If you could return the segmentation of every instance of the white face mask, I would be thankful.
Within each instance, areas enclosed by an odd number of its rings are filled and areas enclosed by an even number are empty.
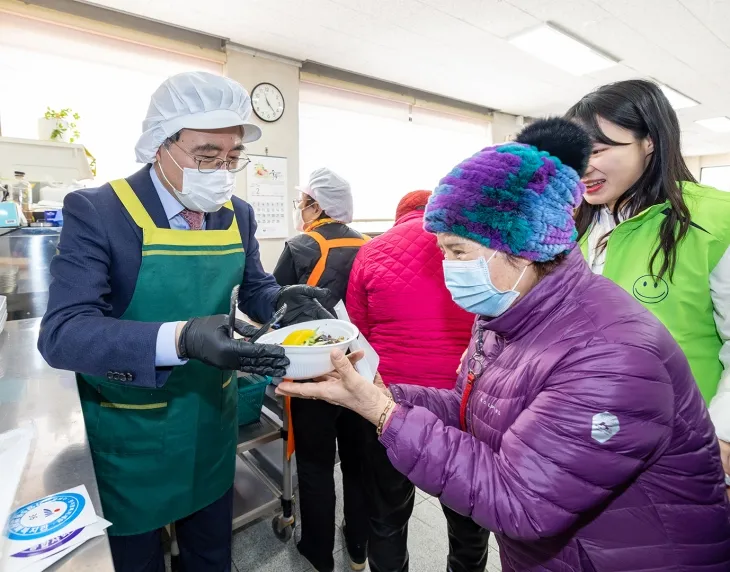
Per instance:
[[[293,213],[293,220],[295,229],[300,232],[304,232],[305,224],[303,219],[302,210],[296,207]]]
[[[223,168],[211,173],[202,173],[196,168],[181,168],[165,147],[165,150],[175,164],[183,173],[182,191],[179,191],[169,182],[160,164],[160,171],[168,184],[173,190],[178,201],[189,210],[200,212],[216,212],[226,203],[230,200],[235,189],[235,174]]]
[[[510,308],[521,294],[516,288],[526,273],[527,267],[525,267],[511,290],[501,291],[494,285],[489,268],[489,262],[497,255],[495,251],[488,260],[483,257],[474,260],[462,261],[458,260],[452,261],[443,260],[445,283],[452,296],[453,301],[468,312],[488,317],[498,317]]]
[[[311,224],[313,221],[308,222],[304,221],[303,216],[303,211],[309,208],[314,203],[310,203],[304,209],[296,208],[293,213],[293,219],[294,225],[296,230],[300,232],[304,232],[307,226]]]

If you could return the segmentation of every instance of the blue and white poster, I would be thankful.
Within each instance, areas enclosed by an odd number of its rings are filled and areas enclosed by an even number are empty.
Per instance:
[[[104,530],[112,524],[100,517],[96,522],[84,527],[52,537],[24,550],[11,554],[8,563],[7,572],[40,572],[58,560],[64,557],[86,541],[97,536],[104,534]]]
[[[53,494],[20,507],[10,514],[7,526],[7,536],[10,542],[9,553],[14,556],[30,549],[34,551],[45,550],[44,554],[59,548],[70,541],[75,537],[74,532],[95,523],[98,519],[84,485]]]
[[[16,541],[35,540],[49,537],[66,526],[72,524],[81,515],[86,504],[86,500],[82,494],[68,492],[56,494],[28,504],[15,511],[9,519],[9,538]]]

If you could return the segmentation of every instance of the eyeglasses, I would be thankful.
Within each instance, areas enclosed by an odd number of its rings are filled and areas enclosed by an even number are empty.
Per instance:
[[[300,199],[294,199],[292,202],[294,209],[298,209],[303,201]],[[313,205],[316,201],[309,199],[307,199],[307,201],[302,209],[303,210]]]
[[[242,153],[239,157],[227,160],[224,160],[217,157],[204,157],[195,155],[185,150],[177,142],[173,142],[177,147],[196,162],[198,171],[205,174],[209,174],[217,171],[222,167],[232,173],[237,173],[243,170],[251,161],[249,157]]]

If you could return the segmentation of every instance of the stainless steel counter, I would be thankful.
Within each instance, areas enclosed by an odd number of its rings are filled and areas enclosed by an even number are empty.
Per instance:
[[[97,514],[103,516],[75,380],[73,373],[50,368],[36,349],[40,319],[9,321],[0,337],[0,432],[30,424],[34,425],[36,434],[27,471],[21,483],[16,502],[17,507],[44,496],[83,484],[87,488]],[[87,542],[64,559],[51,566],[48,570],[70,572],[114,572],[107,536],[103,535]]]

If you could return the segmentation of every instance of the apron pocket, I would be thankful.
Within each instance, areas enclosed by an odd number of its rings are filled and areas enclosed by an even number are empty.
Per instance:
[[[163,390],[153,390],[104,382],[100,382],[97,386],[98,421],[95,430],[89,433],[90,444],[94,452],[124,455],[130,455],[160,452],[164,450],[168,410],[169,393]]]
[[[221,427],[225,430],[229,429],[233,423],[237,428],[238,425],[238,381],[237,372],[229,372],[230,376],[225,374],[221,389]]]

